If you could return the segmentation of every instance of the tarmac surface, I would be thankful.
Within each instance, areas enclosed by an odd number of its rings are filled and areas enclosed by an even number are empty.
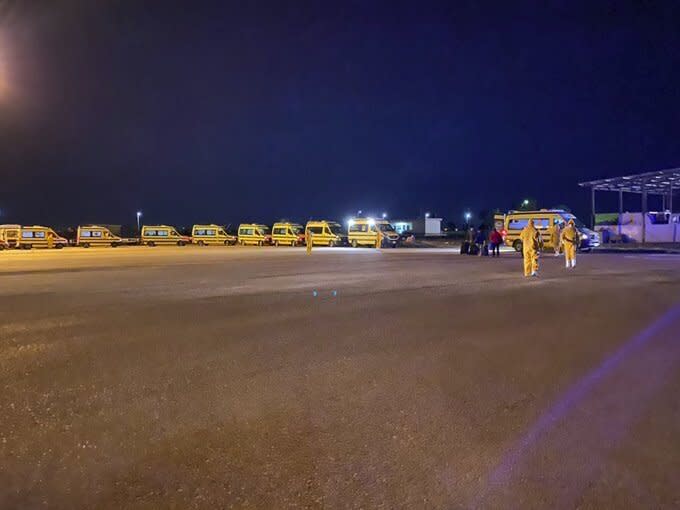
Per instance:
[[[308,257],[303,249],[188,246],[183,248],[141,247],[0,252],[0,508],[636,508],[679,508],[680,500],[680,255],[580,255],[576,270],[566,271],[561,260],[543,256],[540,279],[525,280],[518,255],[507,253],[498,259],[459,256],[452,250],[317,249]]]

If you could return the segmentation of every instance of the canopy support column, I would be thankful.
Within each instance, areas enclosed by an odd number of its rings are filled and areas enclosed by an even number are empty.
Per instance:
[[[673,182],[670,183],[669,198],[669,209],[672,215],[673,211]]]
[[[643,181],[642,184],[642,244],[646,243],[646,230],[647,208],[647,201],[648,195],[647,197],[646,181]]]
[[[592,225],[591,225],[593,230],[595,229],[596,217],[596,212],[595,191],[595,187],[591,187],[591,201],[592,221]]]
[[[622,235],[623,209],[623,192],[621,189],[619,192],[619,206],[618,227],[618,233],[620,239]]]

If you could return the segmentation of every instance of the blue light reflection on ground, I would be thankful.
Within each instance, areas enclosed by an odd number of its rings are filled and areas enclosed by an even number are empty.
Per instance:
[[[500,488],[509,482],[514,470],[533,446],[553,427],[559,422],[605,377],[620,365],[623,361],[642,349],[649,341],[662,332],[680,318],[680,304],[677,304],[649,326],[629,340],[594,369],[569,388],[547,411],[543,413],[531,427],[505,455],[501,461],[490,474],[486,488],[475,500],[471,507],[483,506],[484,499],[496,488]]]

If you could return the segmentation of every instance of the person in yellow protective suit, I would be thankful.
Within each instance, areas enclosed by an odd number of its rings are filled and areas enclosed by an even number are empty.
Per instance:
[[[561,246],[561,231],[559,223],[554,223],[549,230],[550,242],[554,250],[555,257],[559,257]]]
[[[54,238],[52,233],[50,232],[48,232],[47,237],[47,246],[50,250],[51,249],[54,247]]]
[[[313,246],[313,235],[312,233],[308,228],[305,233],[305,237],[306,251],[308,255],[311,254]]]
[[[566,268],[574,268],[576,264],[576,254],[580,241],[580,235],[573,220],[569,220],[567,227],[561,232],[561,240],[564,248],[565,260],[565,264]]]
[[[540,238],[540,234],[535,227],[533,219],[529,219],[528,223],[520,233],[520,239],[522,242],[523,253],[524,271],[525,277],[533,276],[534,277],[538,276],[538,263],[539,251],[541,243]]]
[[[376,249],[380,249],[382,245],[382,233],[379,227],[377,225],[374,227],[376,231],[376,242],[375,247]]]

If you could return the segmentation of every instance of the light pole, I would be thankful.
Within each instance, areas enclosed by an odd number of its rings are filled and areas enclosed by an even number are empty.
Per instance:
[[[140,226],[140,219],[142,215],[142,213],[141,211],[137,211],[136,216],[137,221],[138,233],[141,231]]]

